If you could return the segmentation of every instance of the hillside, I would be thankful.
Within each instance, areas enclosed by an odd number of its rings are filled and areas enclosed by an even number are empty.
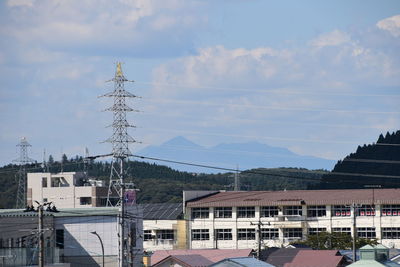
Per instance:
[[[336,164],[331,174],[324,175],[319,186],[321,188],[362,188],[374,186],[390,188],[400,188],[400,131],[390,133],[386,133],[385,137],[381,134],[376,143],[367,145],[359,146],[354,154],[352,153]],[[346,173],[346,175],[341,174]]]
[[[234,179],[234,173],[204,174],[195,174],[174,170],[168,167],[154,164],[136,161],[130,161],[127,165],[128,181],[133,181],[140,190],[138,194],[138,203],[176,202],[182,200],[182,190],[232,190]],[[279,168],[277,169],[254,169],[246,171],[240,175],[242,190],[265,190],[304,189],[319,182],[321,174],[303,169],[287,169]],[[14,165],[8,165],[0,169],[0,208],[13,208],[15,204],[15,196],[17,188],[17,184],[14,178],[15,172],[18,168]],[[89,176],[98,178],[108,182],[110,170],[110,164],[107,162],[93,162],[88,166]],[[64,171],[79,171],[85,169],[81,158],[77,157],[69,160],[65,157],[63,164]],[[53,172],[59,172],[61,168],[60,162],[52,162],[50,169]],[[30,172],[36,172],[43,171],[41,167],[37,165],[32,165],[28,167]]]

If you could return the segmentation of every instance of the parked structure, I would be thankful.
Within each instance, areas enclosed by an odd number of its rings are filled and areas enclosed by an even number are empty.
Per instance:
[[[102,249],[98,237],[91,233],[96,232],[102,240],[104,246],[105,266],[109,267],[118,265],[118,251],[119,213],[118,208],[92,208],[85,209],[62,209],[57,213],[44,212],[44,226],[46,262],[61,262],[70,263],[72,267],[77,266],[102,266]],[[26,261],[20,264],[7,266],[22,266],[37,262],[38,226],[38,213],[33,211],[27,212],[20,210],[0,210],[0,240],[3,247],[0,251],[0,255],[16,255],[5,259],[8,264],[18,256],[17,252],[21,250],[28,250],[25,254]],[[125,242],[128,253],[126,260],[134,266],[141,266],[143,254],[143,243],[140,237],[143,230],[142,221],[142,212],[138,206],[126,207],[125,230],[128,234]]]
[[[62,172],[57,174],[47,173],[28,173],[27,177],[27,204],[32,205],[35,201],[44,202],[52,202],[59,208],[77,208],[98,207],[102,207],[106,206],[107,202],[108,187],[104,186],[103,182],[98,180],[88,178],[84,172]],[[118,201],[118,197],[115,193],[115,201]]]
[[[400,248],[400,189],[357,189],[355,190],[306,190],[284,191],[248,191],[244,192],[204,191],[184,191],[185,211],[185,216],[189,221],[189,248],[252,248],[258,250],[258,246],[265,247],[280,247],[296,240],[304,239],[309,235],[316,235],[322,231],[347,233],[354,236],[353,221],[356,216],[356,233],[357,237],[376,239],[381,243],[387,246]]]

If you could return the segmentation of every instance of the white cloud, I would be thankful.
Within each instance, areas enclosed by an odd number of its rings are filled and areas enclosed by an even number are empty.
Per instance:
[[[337,46],[350,42],[351,40],[350,36],[348,34],[338,30],[335,30],[329,33],[323,34],[311,41],[311,45],[320,48],[328,46]]]
[[[379,29],[384,30],[390,32],[393,36],[398,37],[400,37],[400,15],[396,15],[382,20],[377,23],[376,25]]]

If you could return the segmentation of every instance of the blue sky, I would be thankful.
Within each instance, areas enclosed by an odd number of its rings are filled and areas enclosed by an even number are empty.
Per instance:
[[[112,114],[100,111],[110,106],[109,100],[96,98],[112,89],[112,85],[103,83],[114,75],[115,62],[122,61],[125,75],[136,82],[127,86],[128,90],[143,97],[134,100],[129,104],[142,112],[129,115],[129,120],[139,127],[129,133],[143,143],[130,147],[133,152],[151,144],[159,144],[175,136],[184,136],[204,146],[211,146],[219,143],[256,141],[270,145],[286,147],[296,153],[337,160],[354,151],[358,145],[375,141],[381,132],[399,130],[400,124],[400,1],[251,1],[133,0],[100,1],[88,0],[65,1],[55,0],[9,0],[0,2],[0,150],[0,165],[6,164],[18,156],[15,146],[24,135],[32,145],[30,156],[41,162],[44,149],[58,159],[62,153],[72,156],[82,153],[87,146],[91,154],[109,153],[110,145],[99,143],[111,134],[111,129],[104,127],[112,121]]]

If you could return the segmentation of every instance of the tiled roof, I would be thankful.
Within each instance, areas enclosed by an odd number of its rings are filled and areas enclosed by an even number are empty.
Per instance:
[[[276,267],[270,264],[259,260],[252,257],[237,257],[235,258],[228,258],[211,265],[209,266],[212,267],[221,267],[232,266],[251,267]],[[229,264],[229,263],[233,263],[234,264]]]
[[[210,195],[194,201],[187,201],[187,207],[213,207],[236,206],[258,206],[269,205],[273,206],[282,205],[300,205],[304,204],[311,205],[325,205],[329,204],[336,205],[343,205],[355,203],[368,204],[400,204],[400,189],[342,189],[338,190],[304,190],[282,191],[237,191],[222,192]]]
[[[143,208],[143,219],[146,220],[174,220],[178,219],[182,216],[183,212],[183,204],[181,203],[158,203],[154,204],[139,204],[138,206]]]
[[[161,261],[167,257],[173,255],[200,255],[206,258],[212,262],[217,262],[226,258],[235,257],[244,257],[251,256],[252,252],[252,249],[190,249],[192,250],[186,249],[188,250],[161,250],[155,251],[151,257],[151,261],[153,265]]]
[[[343,258],[337,250],[300,250],[296,255],[290,263],[286,263],[283,267],[335,267],[339,266]]]
[[[268,255],[267,256],[266,262],[273,265],[277,267],[283,267],[286,263],[290,263],[297,254],[298,253],[305,249],[289,248],[282,248],[272,252]]]
[[[207,267],[211,264],[213,263],[213,262],[202,256],[197,254],[194,254],[190,255],[171,255],[155,264],[154,265],[154,262],[152,266],[156,267],[160,265],[160,267],[163,263],[169,261],[167,260],[172,260],[179,263],[181,265],[187,267]]]

